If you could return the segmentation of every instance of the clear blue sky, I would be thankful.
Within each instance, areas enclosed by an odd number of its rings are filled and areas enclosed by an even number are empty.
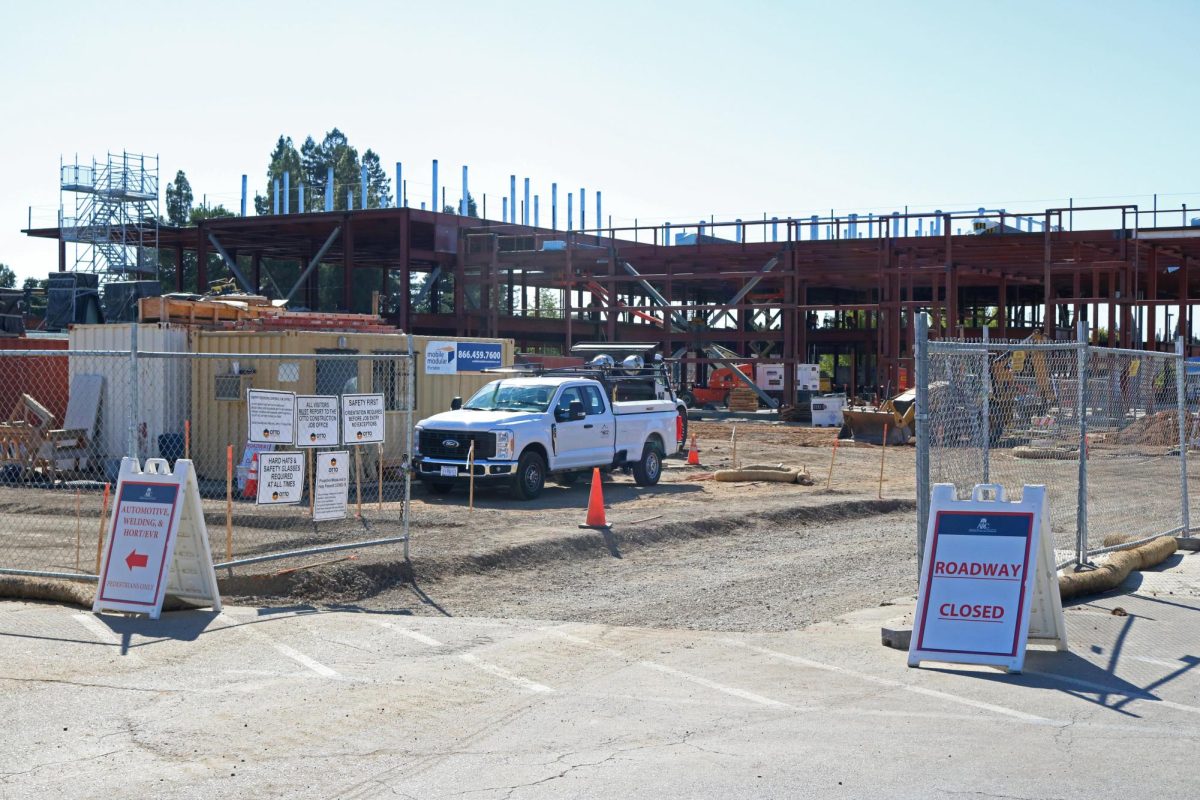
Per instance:
[[[438,158],[454,199],[461,165],[470,164],[473,194],[489,193],[489,215],[496,217],[509,173],[530,177],[545,199],[551,181],[576,189],[601,189],[614,222],[799,215],[828,209],[888,211],[901,206],[963,208],[985,205],[1036,211],[1069,198],[1133,198],[1146,205],[1156,191],[1162,205],[1200,205],[1197,156],[1200,2],[776,2],[403,2],[283,3],[214,1],[191,3],[23,3],[6,5],[0,33],[0,150],[5,156],[0,201],[0,259],[25,275],[43,276],[55,267],[55,246],[20,235],[32,205],[35,223],[55,220],[59,156],[91,158],[113,148],[160,154],[164,186],[179,168],[187,172],[196,195],[236,208],[242,172],[261,191],[269,152],[281,132],[300,142],[338,126],[360,150],[374,148],[388,167],[405,162],[411,202],[428,194],[430,159]]]

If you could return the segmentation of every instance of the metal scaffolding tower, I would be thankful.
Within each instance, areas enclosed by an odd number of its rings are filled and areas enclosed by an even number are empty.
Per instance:
[[[74,265],[71,271],[95,274],[100,284],[118,280],[154,280],[158,273],[159,170],[158,157],[124,152],[119,154],[109,153],[103,162],[93,159],[91,163],[60,164],[60,228],[62,239],[75,245]]]

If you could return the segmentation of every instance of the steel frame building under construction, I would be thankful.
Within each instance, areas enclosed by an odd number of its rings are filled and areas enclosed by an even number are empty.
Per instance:
[[[835,366],[834,381],[853,394],[887,393],[911,383],[915,311],[930,313],[932,336],[979,336],[986,325],[994,338],[1072,337],[1076,321],[1088,321],[1094,341],[1128,348],[1168,349],[1179,332],[1191,343],[1193,299],[1200,299],[1200,229],[1184,207],[1168,213],[1122,205],[1015,213],[1001,211],[828,218],[605,229],[565,232],[408,208],[397,208],[209,219],[192,228],[159,227],[159,244],[181,265],[186,251],[196,253],[196,273],[185,285],[183,270],[176,269],[177,290],[203,290],[217,269],[231,272],[245,290],[284,296],[309,309],[366,311],[363,285],[380,292],[382,313],[396,326],[424,335],[513,337],[522,351],[564,352],[578,340],[653,341],[703,375],[710,364],[733,361],[786,364],[783,397],[795,397],[795,364],[816,363],[822,355]],[[59,270],[68,269],[61,229],[28,229],[28,235],[59,240]]]

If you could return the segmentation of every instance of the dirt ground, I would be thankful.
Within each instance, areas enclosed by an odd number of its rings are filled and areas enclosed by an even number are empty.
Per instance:
[[[322,554],[218,572],[229,602],[337,604],[429,614],[588,620],[627,624],[742,630],[790,629],[914,591],[914,448],[840,444],[834,452],[835,430],[756,422],[694,422],[702,466],[670,458],[659,485],[639,488],[626,473],[606,477],[603,487],[610,532],[582,529],[590,490],[585,480],[568,488],[551,482],[538,500],[521,503],[501,487],[478,488],[472,510],[465,490],[439,497],[414,484],[411,517],[411,562],[404,562],[399,544]],[[95,557],[101,496],[86,487],[81,491],[82,523],[74,523],[74,491],[0,487],[0,509],[8,535],[0,546],[0,559],[8,567],[63,570],[91,570]],[[399,502],[385,502],[380,509],[372,493],[365,498],[363,520],[316,526],[303,519],[303,509],[235,503],[233,515],[234,553],[246,554],[399,534]],[[814,486],[714,482],[712,472],[733,464],[735,431],[738,462],[807,466],[815,481]],[[215,560],[225,556],[224,501],[204,500]],[[398,497],[398,487],[388,485],[384,497]]]

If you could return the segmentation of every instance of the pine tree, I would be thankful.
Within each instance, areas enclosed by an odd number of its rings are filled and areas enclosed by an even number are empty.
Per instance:
[[[188,224],[193,202],[193,193],[186,175],[183,170],[178,170],[173,182],[168,184],[165,190],[165,199],[167,210],[167,222],[174,226],[184,226]]]
[[[368,208],[385,208],[391,205],[390,179],[381,164],[379,156],[372,149],[367,149],[364,153],[362,159],[362,166],[366,168],[368,185]]]
[[[265,197],[256,193],[255,200],[256,213],[263,215],[272,213],[274,209],[274,182],[277,178],[280,183],[280,204],[279,213],[283,213],[285,202],[283,196],[283,177],[285,172],[289,173],[289,193],[291,197],[290,208],[299,211],[298,200],[299,186],[304,177],[300,155],[295,148],[291,137],[280,136],[271,155],[267,175],[267,189]]]

